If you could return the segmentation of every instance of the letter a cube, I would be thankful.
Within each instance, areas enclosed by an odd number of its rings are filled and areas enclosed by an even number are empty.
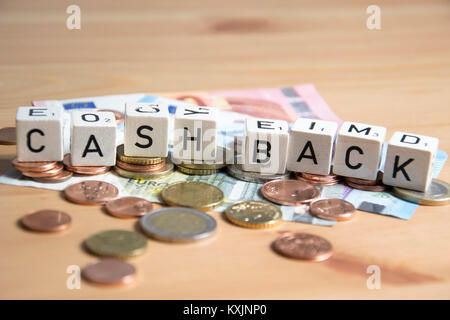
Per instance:
[[[110,166],[115,165],[116,157],[116,128],[117,130],[115,115],[111,112],[89,111],[72,111],[72,118],[71,154],[72,166]]]
[[[244,171],[265,173],[268,174],[280,174],[284,173],[286,169],[288,145],[289,141],[288,126],[287,121],[264,119],[246,118],[244,144],[243,148],[244,152],[244,163],[241,165]]]
[[[386,134],[386,128],[382,127],[352,122],[344,122],[341,127],[338,134],[336,144],[333,167],[333,173],[344,176],[370,180],[376,180],[380,165],[384,139]]]
[[[17,155],[19,161],[61,161],[63,158],[63,116],[61,108],[53,106],[54,107],[19,107],[17,112],[16,119]]]
[[[425,192],[429,186],[432,180],[432,171],[435,158],[438,148],[438,139],[431,137],[415,134],[410,134],[396,131],[393,135],[389,142],[386,157],[383,179],[383,183],[387,185],[399,187]]]
[[[289,148],[287,164],[287,170],[297,172],[305,172],[314,174],[325,175],[329,174],[331,166],[333,146],[337,129],[337,122],[303,118],[298,118],[295,122],[291,129],[289,140]]]
[[[169,118],[168,105],[164,103],[126,103],[125,119],[124,142],[124,151],[125,155],[130,156],[155,157],[167,157],[168,153],[169,135]]]
[[[216,158],[217,143],[216,139],[217,121],[217,108],[194,106],[179,106],[176,111],[174,121],[173,152],[173,157],[176,159],[214,161]]]

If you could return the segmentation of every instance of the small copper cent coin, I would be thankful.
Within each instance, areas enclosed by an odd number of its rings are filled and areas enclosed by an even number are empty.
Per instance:
[[[121,218],[137,218],[142,216],[146,214],[154,208],[152,202],[146,200],[141,198],[135,197],[123,197],[107,202],[105,207],[108,213],[114,216]]]
[[[66,170],[79,174],[86,175],[96,175],[103,174],[109,171],[110,170],[110,166],[73,166],[71,163],[71,155],[67,153],[64,157],[63,162],[66,168]]]
[[[355,211],[355,207],[350,202],[340,199],[334,198],[329,199],[323,199],[312,202],[310,206],[310,214],[323,219],[341,221],[349,220],[354,217]]]
[[[69,171],[65,170],[64,169],[61,173],[55,176],[48,177],[34,178],[32,179],[34,180],[41,183],[57,183],[66,181],[72,177],[73,175],[73,173]]]
[[[320,196],[320,192],[317,188],[306,182],[299,180],[274,180],[265,183],[261,188],[261,192],[264,197],[269,200],[278,204],[296,206],[296,205],[307,204],[316,199]]]
[[[102,205],[109,201],[115,199],[118,195],[118,189],[113,185],[109,183],[101,181],[91,180],[76,183],[69,186],[64,190],[64,194],[67,199],[72,202],[80,204],[89,205]]]
[[[63,172],[64,168],[64,165],[60,163],[57,163],[54,168],[50,169],[51,170],[37,172],[33,171],[21,171],[24,176],[35,178],[50,177],[58,175]]]
[[[13,159],[11,163],[12,163],[13,167],[20,171],[36,172],[40,172],[49,170],[54,168],[57,164],[57,162],[55,161],[32,162],[26,162],[20,161],[16,158],[14,159]]]
[[[33,231],[46,232],[57,232],[65,230],[69,228],[71,224],[71,217],[66,213],[61,211],[55,210],[40,210],[35,212],[25,215],[21,220],[22,225],[28,229]]]
[[[280,254],[290,258],[314,261],[324,261],[332,256],[333,252],[331,243],[322,237],[305,233],[286,233],[273,242],[273,249]]]
[[[132,283],[135,279],[136,275],[136,268],[131,264],[122,260],[105,258],[98,261],[90,264],[85,267],[82,271],[82,275],[85,280],[98,284],[105,285],[124,285]]]

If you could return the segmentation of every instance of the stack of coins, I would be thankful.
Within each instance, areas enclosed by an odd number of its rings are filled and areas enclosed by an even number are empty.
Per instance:
[[[166,175],[172,172],[174,167],[172,163],[168,158],[158,157],[149,157],[127,156],[124,153],[124,148],[123,144],[117,147],[117,156],[116,165],[114,169],[116,173],[123,177],[129,178],[140,179],[149,179],[158,178],[162,176]]]
[[[90,176],[96,175],[103,174],[109,171],[112,168],[109,166],[73,166],[71,163],[71,155],[67,153],[64,157],[63,162],[66,169],[66,170],[74,173],[79,175]]]
[[[12,162],[13,167],[20,171],[25,176],[29,177],[38,182],[47,183],[53,183],[62,182],[68,180],[72,176],[72,172],[64,170],[64,166],[62,163],[55,161],[33,162],[27,162],[19,161],[16,157]]]
[[[347,185],[352,188],[361,190],[365,191],[380,192],[384,191],[388,188],[382,182],[382,172],[379,172],[379,173],[376,180],[369,180],[361,179],[357,178],[347,177],[344,178]]]
[[[328,186],[338,184],[340,179],[339,176],[335,175],[336,174],[322,175],[314,174],[302,172],[303,173],[296,173],[295,175],[295,179],[307,182],[312,185],[317,186]]]
[[[176,164],[179,171],[185,174],[192,175],[207,175],[214,174],[218,172],[226,166],[226,157],[230,155],[227,153],[227,149],[222,147],[218,147],[216,152],[217,156],[216,161],[206,161],[184,160],[173,160]]]

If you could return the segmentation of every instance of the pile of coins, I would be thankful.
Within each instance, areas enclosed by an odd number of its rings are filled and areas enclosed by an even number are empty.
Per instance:
[[[387,190],[387,186],[382,183],[382,179],[383,175],[381,171],[378,174],[377,179],[373,180],[368,180],[349,177],[344,177],[345,182],[348,186],[359,190],[377,192],[381,192]]]
[[[338,184],[340,180],[339,176],[335,175],[336,174],[322,175],[306,173],[302,172],[303,173],[296,173],[295,175],[295,179],[303,181],[315,186],[328,186]]]
[[[141,179],[153,179],[161,177],[173,172],[174,166],[171,161],[167,158],[157,157],[148,157],[126,156],[124,153],[124,148],[123,144],[117,147],[117,157],[116,164],[114,168],[115,172],[119,175],[126,178]]]
[[[227,154],[227,149],[219,146],[216,153],[216,161],[183,160],[173,159],[177,166],[177,169],[181,172],[188,175],[209,175],[217,173],[223,168],[226,167],[228,153]]]
[[[56,183],[65,181],[72,177],[72,173],[64,169],[64,165],[60,162],[55,161],[35,162],[27,162],[19,161],[17,158],[12,160],[13,167],[20,171],[23,175],[29,177],[38,182],[45,183]]]
[[[90,176],[103,174],[108,172],[111,168],[110,166],[73,166],[71,162],[71,156],[70,154],[66,154],[63,159],[63,163],[65,167],[66,170],[82,176]]]

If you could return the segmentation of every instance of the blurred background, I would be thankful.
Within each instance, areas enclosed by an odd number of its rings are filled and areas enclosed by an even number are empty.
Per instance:
[[[31,100],[62,99],[100,95],[138,92],[155,93],[194,90],[251,88],[313,83],[324,98],[341,119],[384,125],[392,129],[411,129],[411,123],[420,123],[417,133],[426,133],[424,126],[431,125],[433,120],[442,116],[442,108],[433,108],[434,104],[449,103],[450,96],[450,1],[330,1],[269,0],[185,1],[147,1],[75,0],[34,1],[0,0],[0,113],[3,126],[12,125],[17,105],[28,105]],[[366,11],[370,5],[377,5],[381,11],[381,30],[369,30],[366,23],[370,16]],[[80,29],[69,30],[66,25],[71,14],[65,12],[71,4],[80,7]],[[390,116],[373,119],[373,112],[389,115],[393,109],[405,117],[391,122]],[[448,106],[447,113],[443,121],[448,121]]]

